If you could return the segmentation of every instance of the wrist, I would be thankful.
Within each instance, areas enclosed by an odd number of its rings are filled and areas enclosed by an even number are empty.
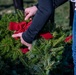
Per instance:
[[[26,32],[22,33],[22,39],[26,42],[30,44],[32,44],[32,40],[27,36],[26,37]]]

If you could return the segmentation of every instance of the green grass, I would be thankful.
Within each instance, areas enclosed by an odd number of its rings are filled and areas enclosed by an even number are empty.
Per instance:
[[[69,25],[69,2],[66,3],[56,9],[55,22],[57,25],[58,26],[63,26],[64,28],[64,29],[68,27]]]

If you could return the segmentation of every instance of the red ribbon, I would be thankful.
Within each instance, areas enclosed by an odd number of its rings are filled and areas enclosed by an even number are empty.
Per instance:
[[[45,33],[41,33],[40,36],[47,40],[54,38],[53,37],[53,35],[49,32]]]
[[[9,25],[8,29],[12,31],[15,31],[14,34],[18,34],[19,33],[24,32],[28,29],[32,22],[33,21],[27,22],[23,21],[18,23],[16,22],[10,22]],[[54,38],[53,37],[53,35],[49,32],[45,33],[40,33],[40,36],[47,40]],[[21,49],[22,53],[25,53],[29,51],[28,48],[23,48],[25,49]],[[15,39],[19,39],[17,38],[19,37],[15,38]]]
[[[32,22],[31,20],[28,24],[28,22],[23,22],[25,21],[17,23],[15,22],[10,22],[9,25],[9,30],[16,31],[15,33],[17,34],[18,33],[26,31],[31,24]]]
[[[19,49],[21,50],[23,54],[25,54],[30,50],[27,48],[23,48]]]
[[[64,42],[69,43],[72,39],[72,35],[71,35],[67,37],[66,37],[64,41]]]

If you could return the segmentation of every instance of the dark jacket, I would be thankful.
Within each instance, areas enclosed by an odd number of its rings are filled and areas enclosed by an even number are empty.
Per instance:
[[[31,25],[26,32],[23,33],[22,36],[24,40],[25,41],[29,43],[32,43],[34,40],[36,36],[42,28],[49,18],[53,10],[53,1],[51,0],[38,0],[38,10],[34,17]]]

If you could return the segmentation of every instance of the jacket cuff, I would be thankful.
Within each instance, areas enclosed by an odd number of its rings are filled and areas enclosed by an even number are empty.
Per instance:
[[[33,40],[30,39],[29,36],[26,35],[26,33],[25,31],[22,35],[23,40],[30,44],[32,44]]]

